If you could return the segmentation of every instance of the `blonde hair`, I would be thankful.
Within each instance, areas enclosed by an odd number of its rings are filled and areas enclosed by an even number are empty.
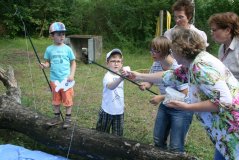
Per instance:
[[[155,37],[151,42],[151,46],[150,44],[151,49],[153,49],[160,52],[160,55],[163,57],[167,57],[170,53],[171,55],[171,41],[167,38],[163,36],[157,36],[159,37]]]
[[[175,53],[178,54],[179,54],[187,59],[192,60],[202,51],[206,49],[206,45],[205,42],[200,35],[196,32],[190,29],[186,29],[181,27],[177,27],[174,32],[172,38],[172,47]]]

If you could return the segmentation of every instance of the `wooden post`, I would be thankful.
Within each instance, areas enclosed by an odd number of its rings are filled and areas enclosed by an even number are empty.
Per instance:
[[[195,4],[194,0],[191,0],[191,4],[192,3],[194,8],[192,20],[192,24],[194,24],[195,20]]]
[[[163,34],[163,21],[164,11],[162,10],[160,10],[160,36],[164,35]]]

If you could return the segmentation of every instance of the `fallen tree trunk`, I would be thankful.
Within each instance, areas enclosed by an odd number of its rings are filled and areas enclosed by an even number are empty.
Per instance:
[[[134,141],[104,133],[98,132],[92,129],[80,128],[76,125],[74,125],[68,129],[63,129],[59,126],[55,127],[48,127],[44,124],[49,118],[45,116],[28,107],[25,107],[20,104],[20,91],[17,87],[12,68],[11,68],[6,72],[0,69],[0,80],[3,82],[7,89],[8,94],[0,96],[0,129],[6,129],[13,130],[24,134],[40,143],[44,144],[49,147],[53,147],[66,152],[76,155],[84,156],[93,159],[126,159],[161,160],[168,159],[166,160],[190,159],[194,159],[196,158],[186,155],[180,155],[162,151],[152,146],[144,144]]]

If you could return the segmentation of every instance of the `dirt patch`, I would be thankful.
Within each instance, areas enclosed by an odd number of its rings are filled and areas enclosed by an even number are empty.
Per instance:
[[[35,55],[34,56],[34,52],[28,52],[20,50],[15,50],[11,51],[7,54],[2,55],[1,58],[1,63],[4,64],[9,65],[13,65],[17,62],[16,61],[19,63],[26,63],[28,60],[28,56],[31,59],[33,59]]]
[[[35,56],[34,52],[27,51],[29,52],[20,50],[16,50],[14,51],[13,51],[12,55],[15,56],[13,55],[17,56],[21,56],[28,57],[28,55],[31,59],[34,55]]]

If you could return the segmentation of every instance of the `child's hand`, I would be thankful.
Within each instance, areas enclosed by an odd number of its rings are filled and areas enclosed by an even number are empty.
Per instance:
[[[39,65],[41,69],[47,68],[47,65],[44,63],[40,63]]]
[[[126,71],[122,69],[121,71],[121,75],[125,77],[128,77],[129,75],[128,71]]]
[[[129,78],[131,80],[139,80],[137,79],[140,74],[139,72],[133,71],[128,71],[129,76],[128,74],[127,78]]]
[[[70,82],[74,80],[74,76],[70,75],[67,79],[68,82]]]
[[[154,105],[156,106],[157,105],[164,100],[165,96],[166,95],[157,95],[153,97],[149,102]]]
[[[126,67],[122,67],[121,73],[124,77],[128,77],[130,73],[128,72],[131,71],[130,67],[128,66],[124,66]]]

